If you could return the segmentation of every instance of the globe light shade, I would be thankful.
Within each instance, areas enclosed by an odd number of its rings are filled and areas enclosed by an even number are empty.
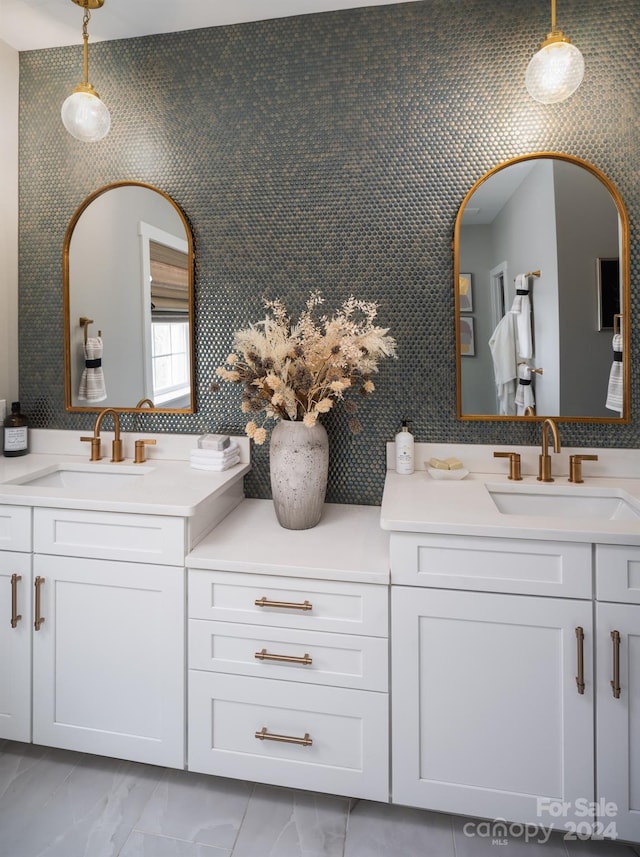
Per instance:
[[[533,99],[544,104],[552,104],[566,100],[579,88],[584,75],[584,61],[581,52],[566,39],[545,42],[529,62],[525,78],[526,88]]]
[[[111,121],[109,110],[97,95],[86,91],[74,91],[64,102],[61,109],[61,117],[66,130],[76,139],[83,142],[95,142],[104,138],[109,132]]]

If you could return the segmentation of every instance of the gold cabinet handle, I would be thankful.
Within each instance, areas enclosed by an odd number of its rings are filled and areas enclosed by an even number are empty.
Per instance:
[[[285,743],[290,743],[303,746],[310,746],[314,743],[307,732],[302,738],[294,736],[288,736],[272,733],[268,733],[267,727],[263,727],[260,731],[255,732],[255,738],[261,740],[268,740]]]
[[[621,639],[619,631],[615,630],[611,632],[611,636],[613,652],[613,678],[610,683],[612,690],[613,696],[615,699],[619,699],[621,695],[620,678],[620,645]]]
[[[584,672],[584,632],[582,627],[578,626],[575,630],[577,645],[577,666],[578,674],[576,677],[576,681],[578,692],[580,695],[584,694],[585,689]]]
[[[17,584],[23,578],[19,575],[14,573],[11,577],[11,627],[15,629],[18,623],[22,618],[21,614],[18,614],[17,609]]]
[[[34,627],[35,631],[39,631],[42,625],[45,621],[45,618],[41,616],[41,588],[45,581],[45,577],[37,576],[34,581],[35,593],[35,614]]]
[[[297,656],[277,654],[269,654],[264,647],[260,652],[256,652],[254,656],[257,659],[262,661],[267,660],[290,663],[295,663],[307,665],[312,664],[312,658],[306,653],[302,656]]]
[[[308,611],[312,610],[313,605],[307,600],[301,603],[274,601],[268,600],[265,595],[261,598],[255,600],[255,606],[262,607],[270,607],[301,610]]]

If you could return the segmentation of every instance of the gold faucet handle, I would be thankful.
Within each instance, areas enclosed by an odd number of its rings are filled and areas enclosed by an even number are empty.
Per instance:
[[[143,463],[146,461],[144,445],[156,445],[156,439],[141,439],[135,441],[135,452],[134,463]]]
[[[494,458],[509,458],[509,480],[522,481],[521,468],[521,457],[519,453],[513,452],[494,452],[493,454]]]
[[[89,442],[91,445],[90,461],[97,461],[101,460],[101,444],[100,437],[90,436],[92,437],[82,437],[79,439],[83,442]]]
[[[574,483],[580,483],[584,482],[582,475],[582,461],[598,461],[598,455],[585,455],[575,454],[570,456],[569,465],[570,472],[568,481]]]

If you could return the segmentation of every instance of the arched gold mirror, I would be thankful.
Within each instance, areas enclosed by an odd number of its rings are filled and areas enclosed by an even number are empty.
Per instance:
[[[567,421],[628,422],[630,418],[629,254],[629,233],[627,213],[618,191],[605,175],[586,161],[556,153],[535,153],[505,162],[481,177],[467,193],[455,222],[454,249],[457,403],[459,420],[539,419],[548,416]]]
[[[75,212],[66,231],[63,248],[63,283],[65,382],[65,407],[71,411],[96,411],[108,406],[124,411],[194,412],[193,239],[185,214],[167,194],[148,184],[124,181],[104,186],[90,195]]]

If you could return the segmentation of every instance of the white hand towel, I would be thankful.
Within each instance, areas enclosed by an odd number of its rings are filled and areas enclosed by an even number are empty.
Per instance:
[[[515,380],[517,376],[517,365],[515,345],[515,330],[514,315],[506,313],[496,327],[489,341],[489,345],[493,362],[495,383],[500,415],[516,415],[515,398]]]
[[[101,337],[88,337],[84,349],[84,361],[85,365],[79,382],[78,399],[94,402],[102,401],[107,398],[102,362],[103,348],[103,342]]]
[[[223,450],[218,450],[198,448],[192,449],[190,453],[191,458],[201,460],[204,462],[208,461],[212,462],[228,460],[229,458],[239,454],[240,450],[236,441],[232,441],[228,447]]]
[[[518,366],[518,385],[515,397],[516,407],[516,416],[523,416],[527,407],[535,407],[535,401],[532,382],[532,375],[531,368],[527,365],[523,363]]]
[[[222,472],[241,462],[239,453],[225,461],[213,462],[203,462],[191,460],[190,464],[191,468],[195,469],[218,472]]]
[[[623,373],[622,352],[623,347],[622,336],[619,332],[613,336],[612,344],[614,353],[614,359],[611,366],[605,408],[622,413],[623,409]]]
[[[529,291],[528,279],[525,274],[518,274],[516,277],[516,292],[523,292],[516,295],[510,312],[514,314],[516,321],[516,349],[518,357],[522,359],[528,359],[533,356],[532,345],[531,322],[531,305]]]

